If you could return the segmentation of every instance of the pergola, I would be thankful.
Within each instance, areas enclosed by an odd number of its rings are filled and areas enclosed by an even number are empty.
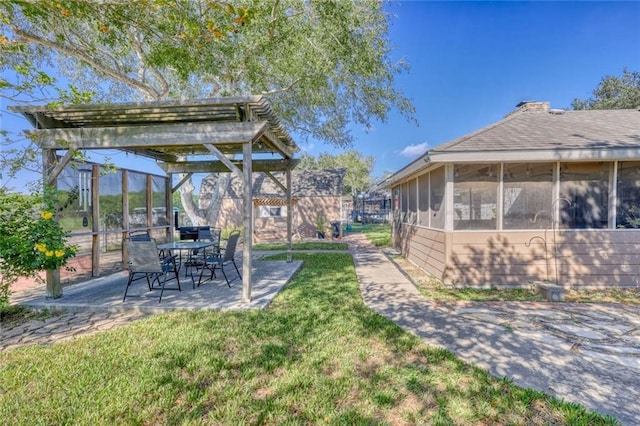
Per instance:
[[[72,159],[74,150],[115,149],[154,159],[173,182],[172,175],[178,173],[186,175],[170,191],[174,192],[194,173],[234,172],[244,181],[243,199],[244,203],[243,225],[244,231],[243,264],[243,300],[248,303],[251,299],[253,215],[252,190],[252,175],[253,171],[264,172],[287,194],[288,214],[287,226],[288,244],[288,261],[291,261],[291,205],[291,171],[297,164],[294,154],[298,151],[298,147],[273,112],[268,100],[261,96],[136,103],[79,105],[51,108],[44,106],[12,106],[10,110],[23,114],[36,129],[27,132],[43,151],[44,181],[48,184],[55,185],[57,176]],[[272,175],[274,171],[285,172],[285,182],[280,182]],[[168,196],[168,211],[172,211],[172,197]],[[66,151],[61,157],[57,151]]]

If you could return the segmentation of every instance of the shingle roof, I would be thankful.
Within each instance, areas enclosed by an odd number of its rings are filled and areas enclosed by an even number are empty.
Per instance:
[[[591,161],[598,159],[621,160],[636,160],[640,158],[640,109],[616,110],[592,110],[570,111],[549,109],[549,102],[526,101],[517,105],[517,109],[500,121],[434,148],[396,172],[382,183],[381,187],[390,188],[396,183],[408,178],[425,169],[446,163],[471,162],[519,161],[525,159],[529,161]]]
[[[292,196],[296,198],[314,196],[342,196],[343,181],[346,169],[332,169],[330,170],[296,170],[292,171]],[[265,173],[254,173],[253,178],[253,196],[266,198],[273,197],[283,197],[286,195]],[[243,194],[243,185],[241,181],[235,174],[231,174],[228,188],[225,197],[230,198],[242,198]],[[281,172],[274,172],[273,174],[281,183],[285,184],[285,174]]]
[[[433,149],[430,153],[484,151],[510,151],[539,149],[543,150],[564,149],[590,149],[640,147],[640,111],[635,109],[629,110],[597,110],[563,111],[559,110],[518,112],[510,115],[502,120]]]

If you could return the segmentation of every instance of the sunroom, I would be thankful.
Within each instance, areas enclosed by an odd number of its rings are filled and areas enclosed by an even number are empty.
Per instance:
[[[566,287],[629,287],[640,285],[640,110],[567,111],[550,109],[547,102],[522,102],[514,112],[498,122],[432,150],[393,175],[386,184],[392,191],[394,211],[393,224],[393,244],[413,263],[447,283],[459,286],[521,287],[535,281],[546,281]]]

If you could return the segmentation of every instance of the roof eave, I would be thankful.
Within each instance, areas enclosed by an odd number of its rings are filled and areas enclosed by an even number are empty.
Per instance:
[[[415,160],[379,184],[382,188],[390,188],[421,172],[439,165],[455,163],[537,162],[574,161],[597,161],[636,160],[640,158],[640,147],[628,147],[613,147],[593,149],[581,149],[571,148],[548,150],[534,150],[536,149],[502,151],[498,150],[490,151],[462,151],[456,152],[431,150],[425,155]]]

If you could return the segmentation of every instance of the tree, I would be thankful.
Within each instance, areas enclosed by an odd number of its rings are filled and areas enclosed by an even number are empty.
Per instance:
[[[632,72],[624,68],[620,77],[612,76],[607,76],[603,77],[600,83],[593,92],[593,97],[585,100],[575,99],[572,103],[573,110],[598,109],[631,109],[640,107],[640,72]]]
[[[0,71],[13,73],[13,79],[0,79],[1,95],[15,102],[32,101],[40,89],[53,88],[44,98],[48,101],[70,103],[93,101],[156,100],[175,98],[261,94],[267,96],[276,114],[288,128],[304,138],[314,138],[343,148],[353,141],[347,125],[353,122],[369,127],[374,120],[384,121],[392,109],[396,109],[413,121],[413,108],[410,101],[393,86],[394,77],[407,68],[403,62],[392,63],[387,37],[388,21],[382,2],[374,0],[350,1],[238,1],[230,2],[203,0],[172,2],[156,0],[97,2],[65,0],[48,0],[33,2],[11,0],[0,3]],[[198,216],[204,213],[195,203],[192,184],[181,187],[181,204],[190,215]],[[70,82],[66,88],[46,70],[50,68]],[[13,153],[26,165],[29,159],[23,151]],[[4,158],[15,164],[17,158]]]
[[[369,191],[372,188],[374,181],[371,175],[375,162],[374,157],[369,156],[365,156],[355,150],[350,150],[337,155],[333,155],[326,153],[322,153],[316,158],[308,154],[303,154],[300,159],[298,169],[306,170],[321,169],[336,169],[341,168],[346,169],[343,185],[343,195],[350,195],[356,198],[360,193]]]

